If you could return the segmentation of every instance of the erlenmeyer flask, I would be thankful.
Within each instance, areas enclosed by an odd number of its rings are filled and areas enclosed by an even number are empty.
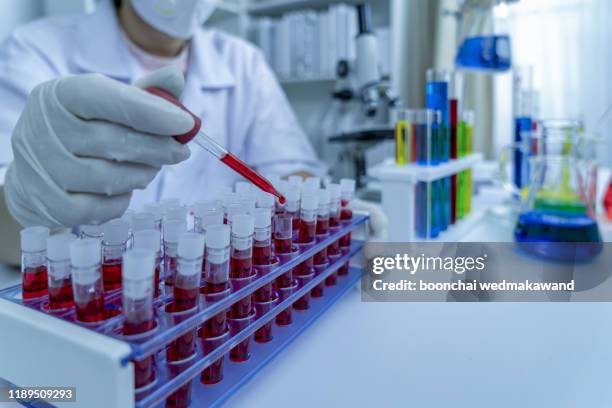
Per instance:
[[[555,259],[567,259],[586,258],[596,255],[602,247],[589,245],[568,252],[568,247],[554,243],[600,243],[601,238],[594,214],[594,196],[597,168],[594,152],[595,139],[586,137],[580,130],[579,122],[571,121],[548,121],[543,123],[542,130],[536,138],[537,146],[537,154],[531,160],[530,167],[531,171],[529,188],[521,203],[521,209],[515,229],[515,240],[520,243],[531,243],[526,248],[548,258]]]

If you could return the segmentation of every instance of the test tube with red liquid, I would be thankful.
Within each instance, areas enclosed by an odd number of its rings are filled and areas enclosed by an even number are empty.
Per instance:
[[[349,225],[353,216],[352,210],[350,204],[354,197],[355,187],[355,180],[351,179],[340,179],[341,199],[341,211],[340,213],[341,223],[345,225]],[[348,253],[351,242],[351,233],[346,233],[340,240],[340,245],[342,253]],[[343,266],[338,269],[338,275],[348,275],[349,262],[346,262]]]
[[[129,238],[129,225],[126,221],[119,219],[115,219],[103,224],[102,228],[103,232],[102,249],[102,271],[105,291],[115,290],[121,288],[122,260],[122,254],[126,251]]]
[[[49,229],[41,226],[23,228],[20,233],[21,245],[21,264],[22,286],[22,297],[24,301],[28,301],[41,298],[48,294],[47,251],[47,241],[49,234]]]
[[[319,204],[317,212],[316,234],[320,239],[324,239],[329,233],[329,218],[330,196],[329,190],[325,189],[319,189]],[[315,273],[319,271],[325,270],[328,263],[327,251],[327,247],[324,248],[315,254],[313,262],[315,266]],[[322,282],[312,289],[311,294],[314,297],[319,297],[323,296],[325,284],[325,282]]]
[[[261,208],[268,209],[271,217],[275,214],[276,210],[276,201],[274,196],[266,192],[260,191],[257,196],[257,208]]]
[[[177,267],[177,250],[179,235],[187,230],[186,223],[187,222],[175,219],[173,220],[168,220],[163,222],[163,236],[164,278],[165,284],[168,288],[173,285]]]
[[[205,239],[204,235],[192,232],[184,232],[179,236],[177,255],[178,253],[178,259],[173,288],[173,300],[170,308],[172,313],[183,312],[196,308],[199,299],[202,262],[205,244]],[[170,362],[184,360],[193,356],[195,352],[196,331],[195,329],[183,335],[172,342],[167,349],[167,360]]]
[[[229,279],[230,261],[230,229],[228,225],[221,224],[209,226],[206,230],[206,256],[205,279],[204,293],[207,300],[214,300],[223,296],[228,292],[229,288],[228,283]],[[205,322],[201,330],[201,334],[204,349],[211,351],[220,344],[220,338],[227,334],[226,311],[222,311]],[[202,372],[201,378],[201,382],[205,384],[213,384],[219,382],[223,377],[223,357],[221,357]]]
[[[101,240],[90,238],[74,240],[70,245],[70,259],[74,301],[76,308],[76,317],[78,321],[86,323],[97,323],[102,321],[106,318],[104,306],[104,290],[101,269]]]
[[[49,297],[49,307],[50,311],[61,311],[71,309],[74,305],[73,289],[72,284],[70,262],[70,253],[69,246],[77,237],[72,234],[58,234],[48,238],[47,243],[48,275]]]
[[[156,327],[153,305],[153,295],[154,289],[153,278],[157,254],[151,249],[135,248],[126,252],[123,256],[122,290],[123,334],[127,336],[137,336],[151,331]],[[136,390],[153,382],[155,378],[155,356],[151,355],[140,360],[134,361],[134,381]]]
[[[330,184],[326,187],[329,191],[330,197],[329,222],[329,228],[331,235],[337,232],[341,229],[340,214],[341,203],[340,196],[341,196],[339,184]],[[341,256],[340,247],[340,240],[334,240],[327,248],[328,259],[333,262]],[[337,278],[337,272],[335,272],[326,278],[325,283],[328,286],[332,286],[336,284]]]
[[[294,184],[290,183],[286,185],[284,193],[286,200],[283,209],[284,213],[292,217],[292,233],[295,241],[297,242],[299,234],[300,218],[300,206],[301,186]]]
[[[275,254],[281,258],[288,257],[294,252],[292,243],[293,227],[292,216],[285,213],[274,216],[274,242]],[[275,283],[276,287],[281,295],[286,292],[288,295],[291,291],[291,289],[294,285],[292,269],[277,277]],[[292,323],[292,307],[288,307],[276,316],[276,323],[280,325],[287,325]]]
[[[160,238],[161,236],[160,232],[156,229],[145,229],[134,232],[134,249],[144,249],[152,251],[155,255],[154,262],[153,287],[153,296],[157,298],[160,294],[161,256]]]
[[[308,248],[315,244],[319,189],[314,187],[314,183],[303,184],[301,202],[299,232],[297,241],[300,247]],[[297,267],[295,275],[300,287],[304,286],[314,278],[314,257],[309,257]],[[305,310],[309,308],[310,296],[309,292],[294,303],[294,307],[299,310]],[[319,184],[318,178],[316,179],[317,185]]]
[[[254,277],[252,266],[253,251],[254,217],[251,215],[237,215],[232,218],[231,232],[230,277],[234,290],[238,289],[251,282]],[[251,301],[252,296],[250,294],[231,306],[229,314],[229,324],[232,335],[236,334],[250,324],[250,318],[252,306]],[[246,361],[249,357],[249,347],[250,339],[248,338],[230,350],[230,358],[234,361]]]
[[[269,266],[272,262],[271,221],[271,213],[274,209],[273,205],[266,207],[258,208],[253,212],[254,222],[253,261],[255,267],[260,266]],[[257,290],[254,294],[253,298],[256,310],[260,313],[267,312],[270,307],[269,303],[273,301],[274,297],[273,283],[269,282]],[[265,324],[255,332],[255,341],[260,342],[266,342],[272,340],[272,321]]]

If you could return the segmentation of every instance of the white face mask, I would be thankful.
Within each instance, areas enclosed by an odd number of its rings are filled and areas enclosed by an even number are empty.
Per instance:
[[[135,10],[141,18],[157,30],[175,38],[187,39],[192,37],[195,32],[214,11],[216,4],[216,0],[131,0],[133,6]]]

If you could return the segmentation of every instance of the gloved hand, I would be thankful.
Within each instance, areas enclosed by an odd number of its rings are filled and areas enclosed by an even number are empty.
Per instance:
[[[375,242],[381,242],[387,239],[387,232],[388,218],[381,208],[381,206],[375,203],[355,198],[350,203],[350,207],[354,210],[368,212],[370,217],[369,222],[369,236],[368,241]]]
[[[195,125],[191,116],[170,103],[135,86],[126,85],[98,74],[84,74],[71,76],[42,83],[33,90],[13,132],[12,141],[14,156],[6,175],[5,192],[7,205],[14,218],[22,225],[71,226],[103,222],[120,216],[127,209],[133,189],[143,189],[152,181],[163,165],[179,163],[189,157],[189,148],[177,142],[170,136],[185,133]],[[165,68],[153,73],[136,84],[141,87],[155,86],[165,89],[179,98],[184,85],[183,73],[174,68]]]

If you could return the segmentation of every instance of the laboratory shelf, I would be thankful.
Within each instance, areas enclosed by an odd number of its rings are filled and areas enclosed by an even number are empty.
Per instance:
[[[394,159],[387,159],[382,163],[369,169],[367,174],[385,181],[414,182],[422,181],[429,182],[450,176],[472,167],[477,163],[482,161],[482,154],[478,153],[474,153],[466,157],[457,159],[452,159],[447,162],[436,165],[432,165],[426,166],[413,163],[402,166],[397,165]]]
[[[108,406],[109,401],[123,401],[131,395],[135,407],[143,408],[163,406],[165,399],[192,381],[193,406],[215,406],[225,399],[280,351],[355,282],[358,272],[355,268],[346,268],[353,257],[362,250],[364,242],[359,239],[367,236],[368,216],[355,212],[353,218],[325,236],[318,236],[313,243],[295,245],[293,254],[277,255],[280,259],[269,266],[254,266],[254,274],[248,278],[230,281],[227,291],[211,295],[202,290],[196,308],[174,314],[166,308],[174,303],[170,290],[154,299],[156,328],[145,334],[125,337],[122,333],[123,322],[121,289],[105,295],[106,309],[109,313],[106,321],[94,325],[77,322],[74,310],[53,314],[46,310],[46,299],[24,303],[21,297],[21,286],[17,285],[0,291],[0,304],[4,303],[4,313],[0,313],[0,321],[20,332],[37,333],[28,337],[32,343],[29,348],[39,348],[43,354],[55,341],[64,351],[64,360],[68,373],[79,372],[79,360],[95,357],[104,363],[107,374],[100,371],[102,377],[115,384],[114,379],[130,376],[132,363],[153,358],[156,372],[155,382],[143,388],[134,390],[133,381],[119,381],[122,385],[113,390],[99,391],[100,406]],[[232,329],[230,319],[223,335],[212,340],[201,336],[201,326],[215,316],[224,315],[234,304],[253,295],[256,291],[289,271],[293,271],[293,285],[289,288],[276,288],[266,310],[255,313],[257,302],[242,327]],[[329,256],[326,263],[309,267],[309,274],[303,274],[306,263],[316,254],[349,233],[352,234],[351,247],[341,247],[339,255]],[[173,341],[184,341],[187,336],[194,339],[196,353],[183,361],[169,363],[166,359],[166,348]],[[252,340],[253,334],[263,326],[275,321],[278,314],[291,309],[295,322],[287,326],[272,325],[273,340],[263,345]],[[199,384],[199,373],[220,359],[225,359],[225,379],[214,385]],[[229,360],[229,352],[237,346],[244,345],[245,339],[250,342],[251,358],[238,364]],[[14,365],[12,378],[8,369],[7,380],[23,386],[34,380],[31,376],[24,376],[20,366]],[[26,349],[20,351],[19,338],[6,338],[6,346],[15,349],[14,358],[18,359],[25,355],[31,356]],[[304,302],[305,296],[310,298],[308,310],[299,310],[293,306],[296,301]],[[73,373],[63,378],[58,374],[57,381],[74,383]],[[337,276],[335,285],[328,286],[325,279],[336,272]],[[39,368],[35,359],[28,364],[36,367],[40,376],[52,375]],[[315,288],[324,292],[322,297],[311,296]],[[340,268],[349,269],[348,275],[337,273]],[[36,338],[45,338],[44,345]],[[4,342],[0,337],[0,348]],[[96,395],[90,396],[95,402]]]

